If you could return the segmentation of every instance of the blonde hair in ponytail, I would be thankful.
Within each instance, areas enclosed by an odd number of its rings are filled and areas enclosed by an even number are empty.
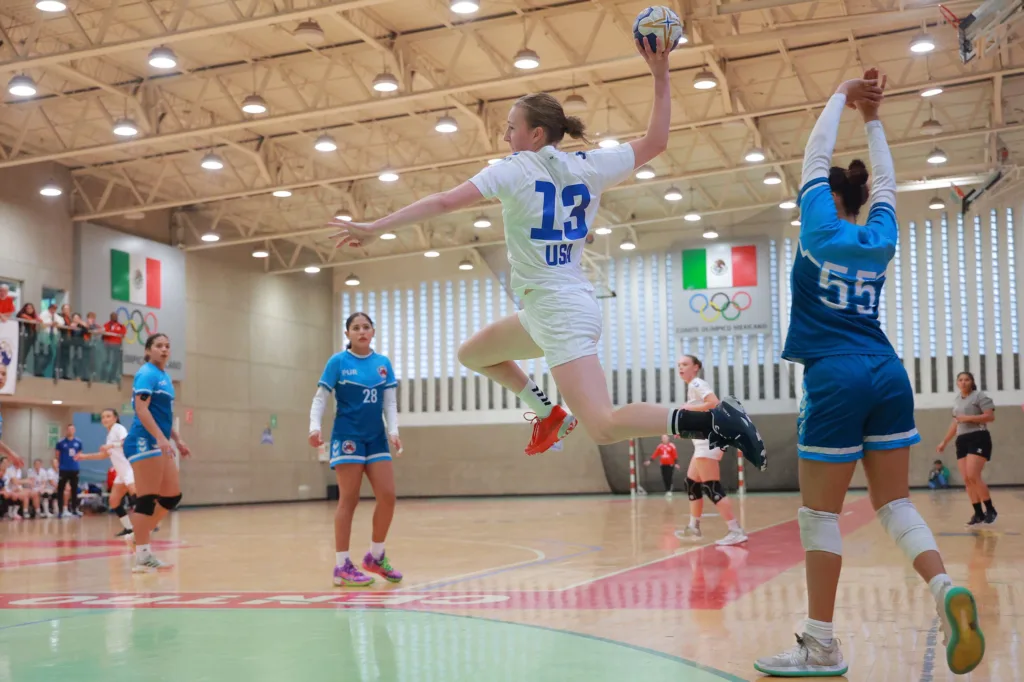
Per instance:
[[[544,128],[548,144],[557,144],[561,142],[566,134],[573,139],[578,139],[588,143],[584,121],[577,117],[566,115],[560,102],[554,97],[547,93],[534,93],[523,96],[517,100],[515,106],[522,108],[529,128]]]

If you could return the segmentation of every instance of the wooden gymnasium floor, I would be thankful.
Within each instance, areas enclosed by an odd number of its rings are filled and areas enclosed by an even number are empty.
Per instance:
[[[758,679],[751,660],[790,645],[805,604],[802,556],[795,519],[798,501],[794,495],[751,495],[741,507],[751,539],[746,547],[680,546],[673,533],[686,519],[686,498],[579,497],[401,501],[388,550],[406,582],[373,590],[332,588],[332,504],[312,503],[187,510],[174,515],[159,534],[161,555],[178,565],[168,574],[132,576],[125,546],[111,537],[117,527],[113,517],[0,523],[0,680],[63,682],[165,680],[169,682],[293,680],[311,681],[520,682],[704,682]],[[923,586],[876,522],[865,496],[852,494],[843,517],[845,565],[838,603],[837,632],[851,665],[848,680],[916,682],[954,679],[945,667],[933,602]],[[1022,680],[1021,664],[1024,492],[995,490],[1000,517],[993,529],[970,533],[962,527],[970,511],[962,492],[915,493],[913,498],[937,534],[952,576],[975,591],[988,644],[987,660],[970,677],[976,682]],[[359,555],[366,551],[371,504],[363,504],[355,521]],[[724,535],[724,524],[716,516],[704,521],[708,541]]]

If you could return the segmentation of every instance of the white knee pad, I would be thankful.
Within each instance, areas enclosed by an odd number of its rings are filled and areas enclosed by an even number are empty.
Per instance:
[[[802,506],[798,512],[798,520],[802,545],[806,551],[820,551],[842,556],[842,540],[839,525],[839,515],[832,513],[814,510]]]
[[[905,497],[893,501],[882,507],[877,512],[878,518],[885,530],[909,559],[912,563],[922,553],[926,551],[939,551],[932,533],[911,501]]]

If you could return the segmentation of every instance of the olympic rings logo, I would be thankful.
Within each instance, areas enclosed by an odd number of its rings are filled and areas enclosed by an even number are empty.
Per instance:
[[[129,345],[144,345],[146,340],[149,336],[158,332],[158,320],[155,314],[151,312],[144,313],[137,309],[130,311],[122,306],[116,310],[119,323],[126,327],[125,343]]]
[[[695,313],[699,314],[702,320],[709,323],[717,321],[721,319],[731,322],[739,318],[740,314],[751,307],[752,301],[750,294],[744,291],[737,291],[731,298],[725,292],[718,292],[712,295],[709,299],[705,294],[699,293],[692,295],[689,301],[690,309]]]

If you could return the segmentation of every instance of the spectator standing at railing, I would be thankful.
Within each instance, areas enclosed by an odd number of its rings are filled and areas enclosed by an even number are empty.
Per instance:
[[[55,328],[59,331],[56,335],[58,342],[57,360],[54,369],[54,375],[63,379],[69,378],[70,373],[71,343],[71,337],[73,316],[69,304],[62,304],[59,316],[55,317]]]
[[[72,313],[70,336],[70,346],[69,363],[66,368],[66,379],[77,379],[85,375],[85,361],[86,341],[88,336],[86,324],[79,313]]]
[[[118,321],[117,312],[111,312],[109,321],[103,327],[104,331],[105,357],[104,369],[102,376],[102,381],[113,383],[119,380],[122,370],[122,348],[123,340],[127,330],[125,326]]]
[[[19,347],[18,370],[19,374],[25,371],[26,362],[30,352],[34,351],[40,322],[33,303],[26,303],[17,314],[17,319],[19,323]]]
[[[57,325],[61,322],[56,303],[50,303],[47,310],[42,311],[39,317],[41,324],[39,331],[41,335],[39,347],[36,358],[35,375],[40,376],[45,376],[46,370],[55,356],[55,351],[57,344]],[[56,372],[56,366],[53,371]]]
[[[7,284],[0,284],[0,322],[6,322],[13,318],[16,308],[14,298],[10,296],[10,290]]]
[[[91,381],[96,375],[102,359],[99,349],[103,328],[98,324],[95,312],[88,312],[84,325],[86,332],[84,337],[85,342],[83,369],[81,375],[82,381]]]

